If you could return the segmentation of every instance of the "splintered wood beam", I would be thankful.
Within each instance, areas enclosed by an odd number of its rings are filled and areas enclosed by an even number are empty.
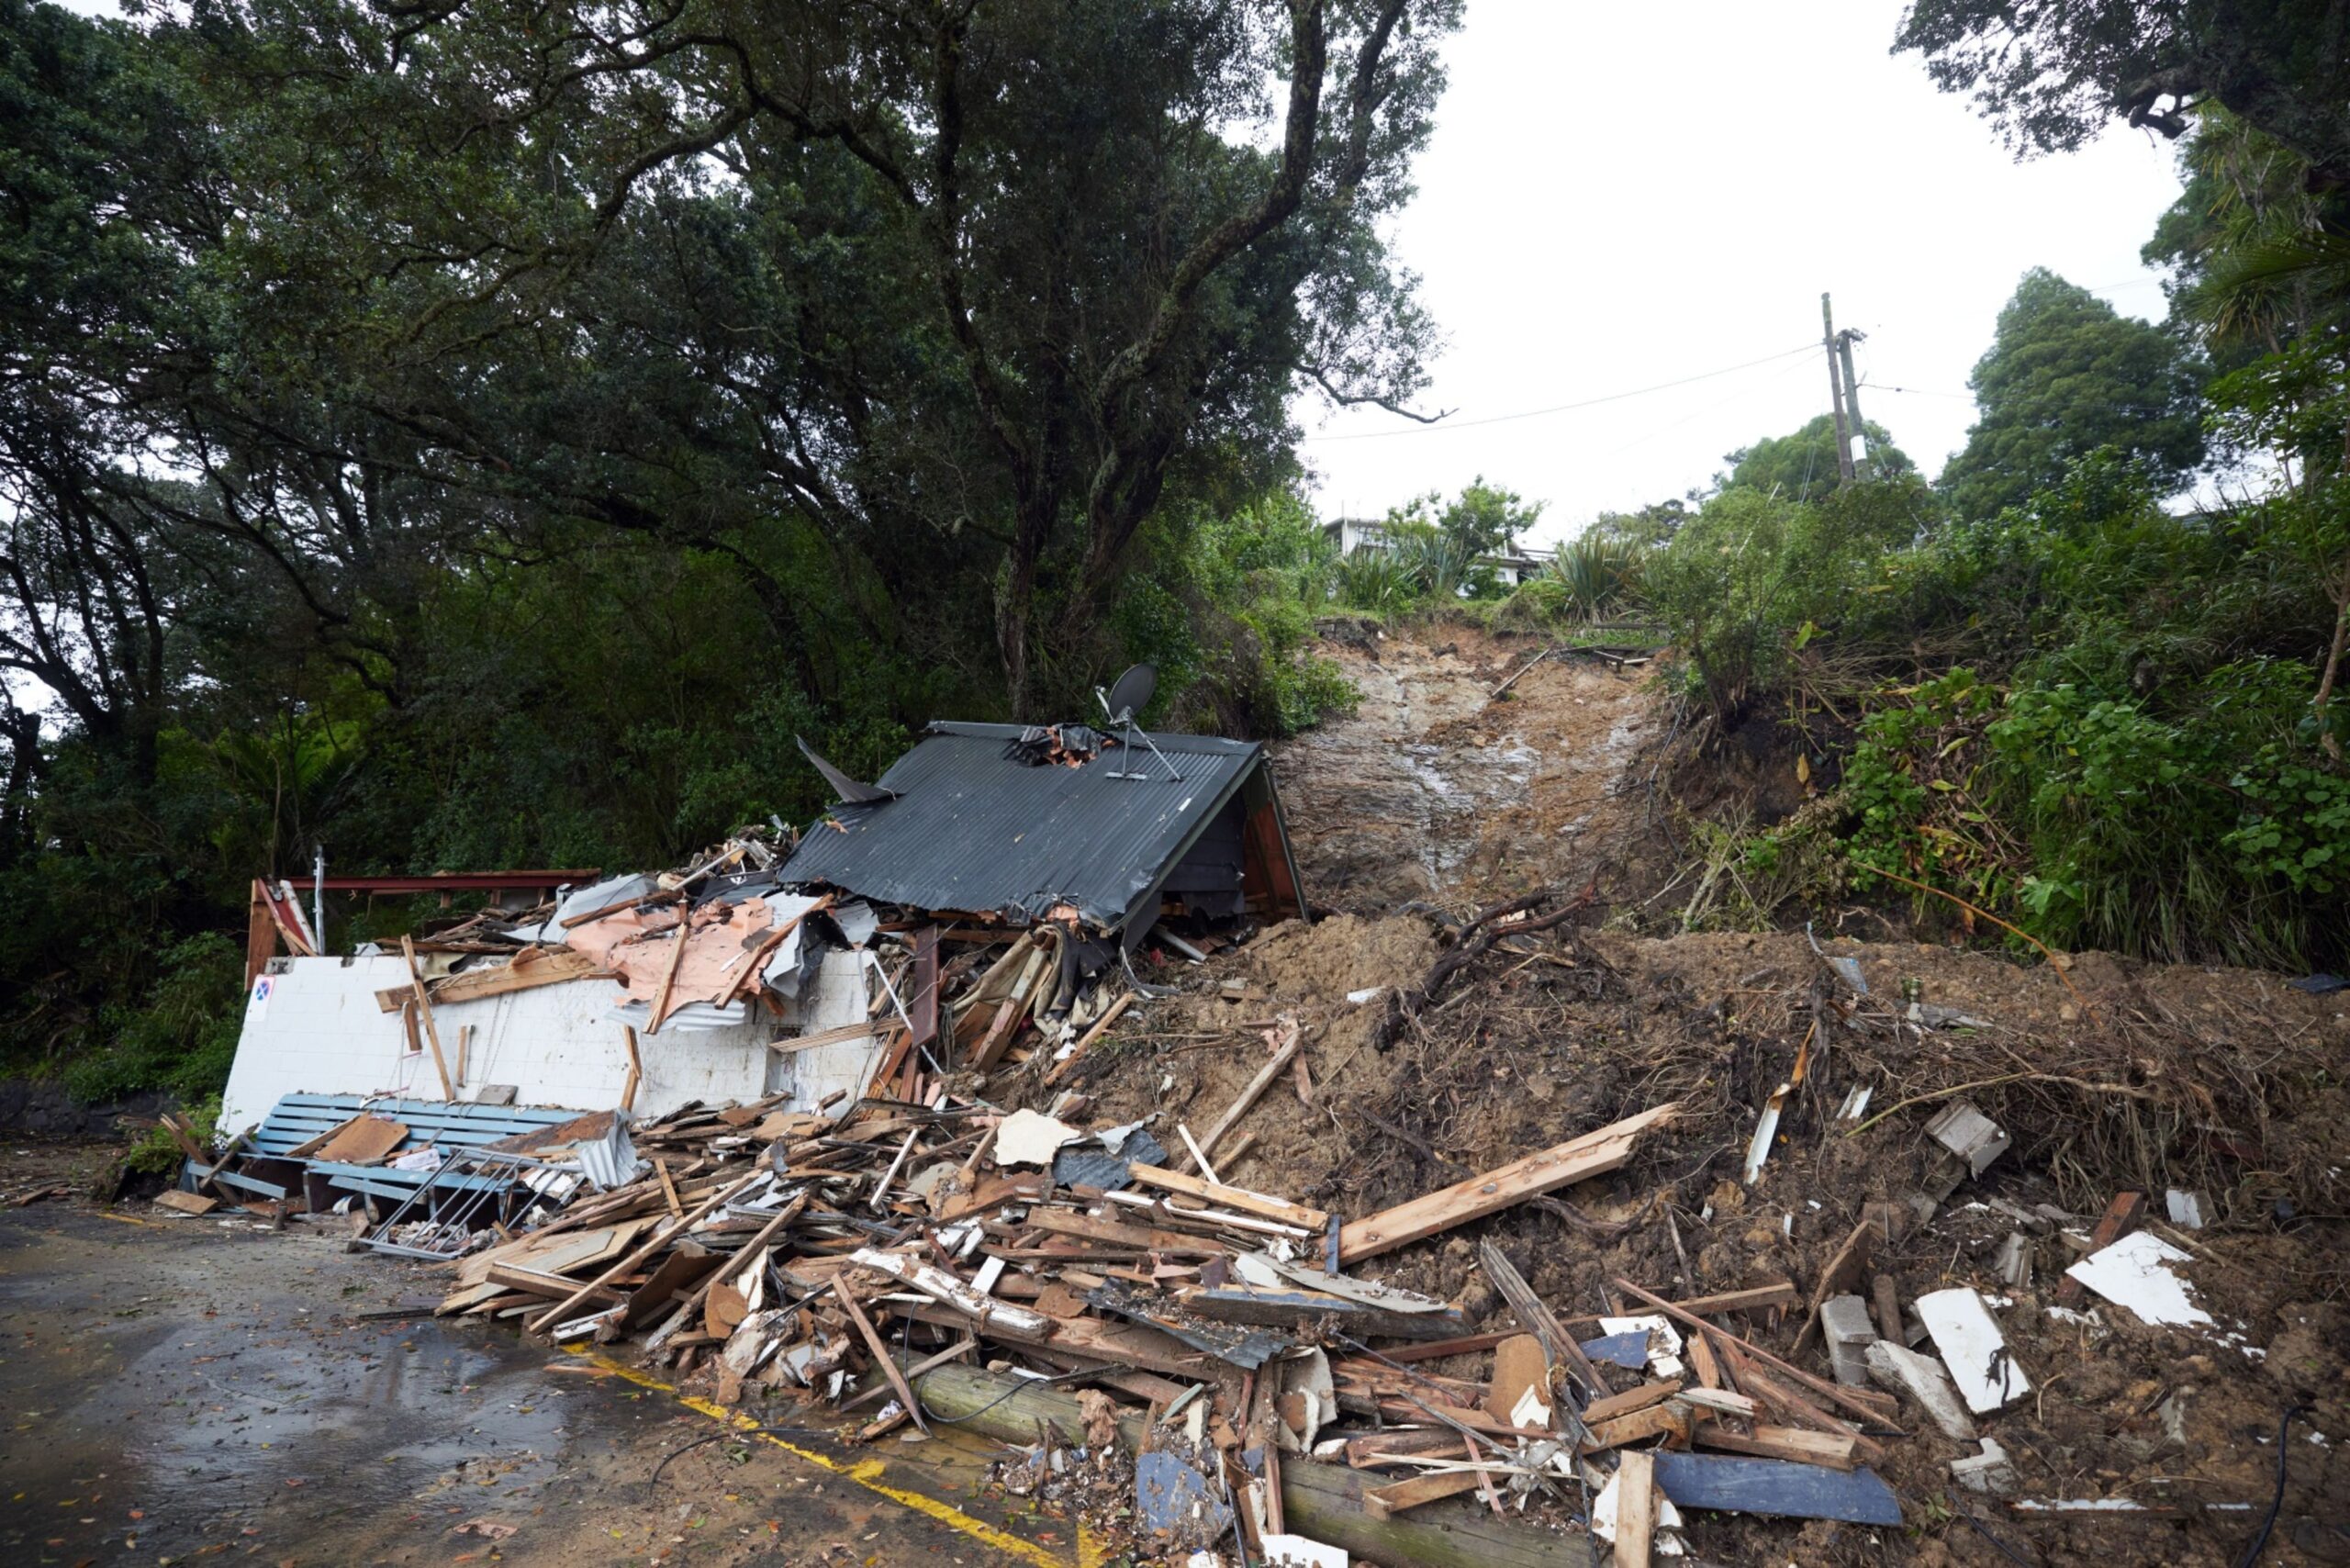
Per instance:
[[[1326,1226],[1330,1215],[1322,1211],[1245,1189],[1227,1186],[1180,1171],[1136,1163],[1129,1170],[1137,1183],[1318,1233]]]
[[[624,1113],[632,1114],[637,1092],[642,1081],[643,1069],[636,1033],[631,1025],[622,1025],[629,1066],[628,1074],[621,1098],[620,1109]],[[668,1186],[665,1177],[664,1187]]]
[[[627,1254],[570,1297],[526,1325],[531,1333],[543,1333],[554,1325],[566,1321],[567,1314],[587,1300],[595,1290],[607,1286],[640,1267],[676,1238],[688,1233],[692,1226],[760,1177],[761,1172],[755,1169],[712,1193],[688,1215],[672,1226],[657,1228],[650,1239]]]
[[[833,1295],[842,1305],[866,1344],[878,1367],[886,1376],[917,1428],[927,1434],[930,1428],[923,1415],[920,1403],[886,1342],[878,1332],[851,1291],[836,1277],[833,1282]]]
[[[657,1035],[669,1007],[672,991],[690,940],[690,910],[681,910],[679,921],[675,928],[675,946],[649,1010],[647,1036]]]
[[[1136,994],[1130,991],[1122,994],[1076,1043],[1069,1055],[1052,1067],[1043,1079],[1043,1086],[1048,1088],[1058,1085],[1133,1002]]]
[[[1628,1159],[1639,1136],[1678,1114],[1678,1103],[1659,1106],[1344,1226],[1339,1236],[1340,1264],[1350,1264],[1441,1232],[1524,1201],[1617,1168]]]
[[[1304,1043],[1303,1031],[1292,1023],[1287,1039],[1220,1115],[1199,1142],[1197,1168],[1204,1170],[1224,1137],[1229,1135],[1270,1085],[1297,1059]],[[1188,1157],[1175,1168],[1181,1171],[1195,1169]]]
[[[1657,1509],[1652,1455],[1643,1450],[1628,1450],[1618,1457],[1617,1524],[1612,1560],[1614,1568],[1650,1568]]]
[[[1539,1339],[1550,1363],[1565,1365],[1584,1390],[1583,1400],[1607,1392],[1587,1356],[1494,1241],[1488,1237],[1480,1243],[1480,1266],[1514,1310],[1522,1325]],[[1546,1384],[1545,1403],[1550,1403]]]
[[[412,993],[418,1015],[426,1033],[435,1067],[443,1090],[443,1100],[454,1102],[454,1086],[443,1056],[427,991],[410,937],[404,934],[401,938],[401,949],[409,972]]]
[[[1885,1423],[1884,1412],[1856,1396],[1853,1393],[1792,1366],[1740,1337],[1649,1292],[1620,1276],[1614,1282],[1621,1291],[1713,1338],[1718,1343],[1778,1373],[1868,1422]],[[1892,1435],[1907,1436],[1897,1430]]]
[[[1434,1473],[1363,1492],[1363,1507],[1372,1519],[1386,1520],[1395,1514],[1480,1488],[1482,1471],[1465,1471]]]

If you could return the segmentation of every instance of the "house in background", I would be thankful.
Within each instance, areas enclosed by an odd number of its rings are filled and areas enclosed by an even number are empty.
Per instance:
[[[1321,524],[1323,533],[1336,544],[1340,555],[1352,555],[1359,548],[1382,554],[1393,551],[1395,543],[1384,521],[1339,517]],[[1494,569],[1503,586],[1512,589],[1542,574],[1550,566],[1556,548],[1531,546],[1511,541],[1506,549],[1480,557],[1483,563]]]

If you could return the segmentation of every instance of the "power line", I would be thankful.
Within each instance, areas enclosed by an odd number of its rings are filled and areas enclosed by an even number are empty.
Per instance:
[[[1674,380],[1572,403],[1464,421],[1409,426],[1392,430],[1345,434],[1305,436],[1301,442],[1324,442],[1361,440],[1434,433],[1525,420],[1598,406],[1693,384],[1747,370],[1812,351],[1818,345],[1807,343],[1755,360]]]
[[[1882,391],[1912,395],[1926,396],[1974,401],[1973,393],[1955,393],[1927,389],[1919,389],[1873,382],[1863,378],[1863,384],[1871,386],[1873,391]]]

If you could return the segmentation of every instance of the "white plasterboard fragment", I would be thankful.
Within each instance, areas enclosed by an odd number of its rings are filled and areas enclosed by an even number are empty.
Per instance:
[[[1385,990],[1384,986],[1368,988],[1348,992],[1346,999],[1349,1004],[1360,1005],[1376,1000]]]
[[[1049,1165],[1056,1152],[1064,1145],[1083,1137],[1082,1130],[1028,1108],[1013,1113],[998,1128],[993,1155],[998,1166]]]
[[[1260,1289],[1280,1289],[1284,1282],[1282,1274],[1266,1259],[1252,1253],[1240,1253],[1232,1258],[1233,1271],[1248,1285]]]
[[[1265,1533],[1260,1536],[1267,1568],[1349,1568],[1350,1557],[1344,1549],[1315,1541],[1296,1534]]]
[[[1864,1114],[1873,1094],[1873,1085],[1857,1085],[1849,1092],[1839,1110],[1839,1118],[1844,1120],[1859,1120]]]
[[[1775,1094],[1760,1115],[1747,1151],[1743,1170],[1743,1182],[1750,1185],[1757,1182],[1768,1157],[1780,1118],[1781,1100]]]
[[[876,935],[879,924],[878,917],[869,905],[860,900],[834,905],[828,913],[853,947],[865,948]]]
[[[1602,1317],[1598,1320],[1602,1336],[1606,1337],[1645,1331],[1649,1336],[1650,1367],[1660,1379],[1679,1377],[1685,1371],[1678,1354],[1683,1347],[1682,1339],[1670,1319],[1660,1314],[1618,1317]]]
[[[2170,1188],[2165,1193],[2166,1209],[2172,1224],[2187,1229],[2200,1229],[2206,1226],[2209,1211],[2209,1201],[2201,1193]]]
[[[2146,1323],[2180,1327],[2212,1325],[2215,1319],[2197,1306],[2186,1283],[2173,1269],[2190,1260],[2188,1253],[2148,1231],[2136,1231],[2075,1263],[2065,1272],[2106,1300],[2127,1308]]]
[[[1914,1304],[1955,1387],[1972,1411],[1978,1415],[1998,1410],[2031,1390],[2031,1382],[2015,1361],[1983,1297],[1971,1288],[1958,1287],[1920,1295]]]
[[[1593,1501],[1590,1528],[1594,1535],[1612,1545],[1616,1537],[1620,1473],[1611,1475]],[[1682,1555],[1685,1549],[1678,1538],[1666,1536],[1662,1532],[1682,1528],[1684,1522],[1676,1507],[1659,1486],[1654,1493],[1656,1507],[1652,1550],[1658,1555]]]
[[[1551,1423],[1551,1407],[1536,1387],[1530,1385],[1522,1392],[1510,1415],[1510,1423],[1516,1427],[1547,1429]]]

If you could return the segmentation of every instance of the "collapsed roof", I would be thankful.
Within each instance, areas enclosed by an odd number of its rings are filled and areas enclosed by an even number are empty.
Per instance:
[[[1136,945],[1156,921],[1166,898],[1202,913],[1279,918],[1304,913],[1300,885],[1268,758],[1260,744],[1214,737],[1158,734],[1148,737],[1158,751],[1070,724],[1046,731],[1012,724],[937,722],[878,782],[891,798],[839,804],[808,832],[780,874],[787,885],[825,885],[872,900],[934,912],[959,912],[1027,924],[1072,911],[1085,925]]]

